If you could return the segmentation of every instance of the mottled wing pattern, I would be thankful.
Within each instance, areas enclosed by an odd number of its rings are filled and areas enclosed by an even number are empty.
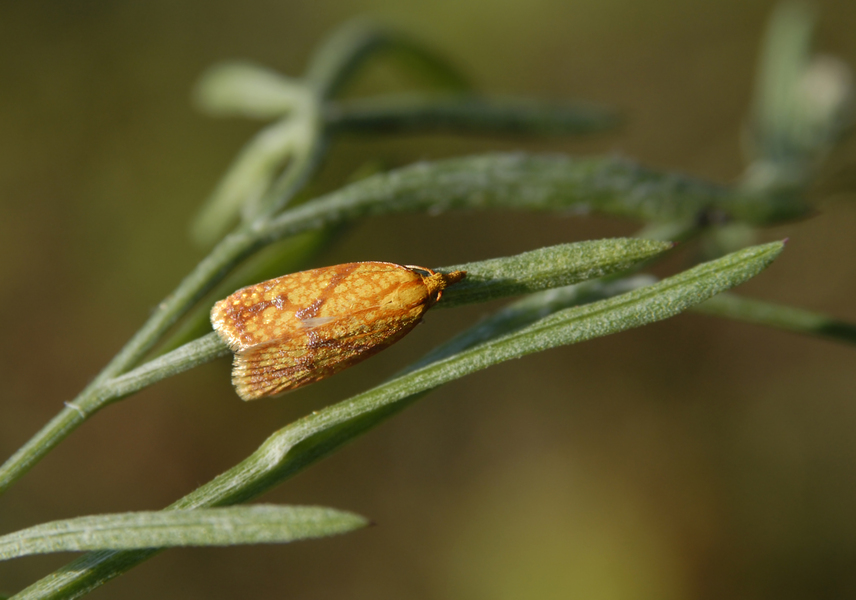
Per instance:
[[[240,397],[246,400],[277,395],[325,378],[357,363],[373,355],[399,340],[418,324],[425,310],[421,304],[406,312],[377,316],[384,321],[363,321],[358,313],[322,326],[307,329],[305,333],[251,347],[236,353],[232,375],[232,381]]]
[[[245,400],[278,394],[324,378],[368,357],[398,340],[413,328],[430,305],[429,292],[422,275],[399,264],[376,263],[352,263],[292,274],[241,289],[213,306],[211,318],[214,328],[235,353],[233,381],[240,396]]]

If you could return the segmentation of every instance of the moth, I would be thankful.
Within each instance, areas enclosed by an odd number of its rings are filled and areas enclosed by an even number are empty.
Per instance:
[[[400,340],[420,322],[425,312],[440,300],[444,289],[464,278],[467,272],[439,273],[427,268],[382,262],[358,262],[327,267],[290,274],[243,288],[215,304],[211,312],[211,321],[214,329],[234,353],[232,380],[238,394],[244,401],[277,395],[323,379],[367,358]]]

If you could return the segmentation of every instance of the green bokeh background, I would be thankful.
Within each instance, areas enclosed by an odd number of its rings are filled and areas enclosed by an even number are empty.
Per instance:
[[[328,505],[365,514],[378,526],[348,536],[294,545],[169,551],[93,594],[102,598],[587,599],[856,598],[856,354],[848,347],[688,314],[657,325],[499,366],[444,387],[373,433],[263,498],[269,502]],[[333,186],[374,156],[389,165],[495,149],[622,154],[649,164],[728,183],[741,173],[740,126],[749,104],[758,44],[773,1],[612,0],[448,1],[160,2],[5,2],[0,5],[0,372],[0,454],[7,457],[88,382],[204,253],[188,241],[187,224],[256,123],[211,120],[193,112],[190,86],[207,66],[222,59],[245,58],[297,75],[323,34],[352,16],[368,14],[418,36],[457,62],[484,91],[599,102],[623,109],[628,125],[609,136],[548,141],[438,136],[343,140],[334,146],[323,176]],[[160,508],[246,457],[273,429],[379,381],[491,309],[484,306],[429,314],[426,324],[388,353],[329,380],[280,399],[244,404],[232,393],[225,359],[165,382],[95,416],[0,500],[0,533],[59,517]],[[436,266],[505,255],[558,242],[631,234],[636,224],[600,218],[493,213],[381,218],[354,227],[314,264],[373,259]],[[762,239],[792,237],[784,256],[740,292],[856,320],[856,207],[853,202],[855,145],[850,139],[831,157],[813,194],[820,212],[815,218],[762,232]],[[856,3],[826,0],[819,7],[818,47],[856,65]],[[16,591],[71,559],[65,554],[0,563],[0,590]],[[399,88],[413,81],[379,65],[355,93]]]

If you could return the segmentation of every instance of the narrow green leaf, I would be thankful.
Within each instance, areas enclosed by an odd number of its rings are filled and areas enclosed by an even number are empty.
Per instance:
[[[457,134],[468,133],[487,133],[548,136],[591,133],[611,129],[619,123],[614,113],[595,106],[579,104],[552,104],[516,98],[485,98],[469,95],[437,96],[415,95],[398,95],[354,100],[327,104],[324,112],[326,124],[332,133],[349,132],[375,134],[382,132],[396,133],[446,131]]]
[[[467,277],[444,292],[443,301],[436,306],[447,308],[475,302],[485,302],[499,298],[560,287],[624,271],[672,248],[673,243],[632,238],[615,238],[558,245],[527,252],[513,256],[445,267],[443,271],[462,270],[467,272]]]
[[[776,328],[798,333],[815,336],[835,341],[856,344],[856,324],[845,322],[823,314],[792,307],[746,298],[733,294],[721,294],[695,307],[696,311],[710,315],[730,318],[742,321]]]
[[[478,323],[432,351],[420,360],[406,368],[400,375],[415,371],[447,357],[452,356],[477,345],[521,329],[559,310],[608,298],[656,283],[657,279],[649,275],[639,275],[614,281],[596,280],[543,291],[530,294],[483,319]]]
[[[308,92],[305,85],[269,69],[248,63],[240,62],[229,62],[216,65],[208,69],[201,77],[194,90],[194,99],[197,106],[206,113],[216,116],[238,116],[261,119],[279,119],[304,101]]]
[[[262,235],[275,239],[307,230],[375,215],[405,212],[439,212],[458,209],[507,209],[565,211],[570,214],[594,212],[655,222],[685,222],[729,219],[746,220],[756,223],[770,223],[804,214],[806,207],[793,196],[753,195],[675,174],[658,172],[615,157],[577,159],[559,155],[491,154],[421,163],[370,177],[294,208],[263,225]]]
[[[219,546],[264,543],[284,543],[345,533],[368,525],[368,520],[355,514],[322,507],[257,505],[225,508],[108,514],[61,520],[42,524],[0,537],[0,561],[35,554],[71,551],[187,546]]]
[[[743,250],[701,265],[655,284],[616,297],[579,307],[564,309],[544,317],[523,328],[438,360],[369,391],[305,417],[274,433],[250,457],[174,504],[172,509],[187,509],[244,502],[270,489],[383,421],[439,385],[500,362],[556,346],[578,342],[657,321],[676,314],[750,278],[765,268],[782,251],[783,243],[772,243]],[[157,549],[92,553],[80,558],[23,591],[21,598],[35,599],[76,597],[99,586],[157,553]]]

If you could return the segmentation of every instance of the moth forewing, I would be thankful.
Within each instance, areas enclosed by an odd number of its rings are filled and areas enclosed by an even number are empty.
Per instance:
[[[232,379],[238,393],[245,400],[277,395],[327,377],[367,358],[401,339],[420,321],[425,311],[438,301],[444,288],[462,279],[466,274],[460,270],[449,274],[436,273],[429,269],[378,262],[364,262],[339,265],[287,275],[241,289],[215,304],[210,315],[214,329],[235,353]]]

